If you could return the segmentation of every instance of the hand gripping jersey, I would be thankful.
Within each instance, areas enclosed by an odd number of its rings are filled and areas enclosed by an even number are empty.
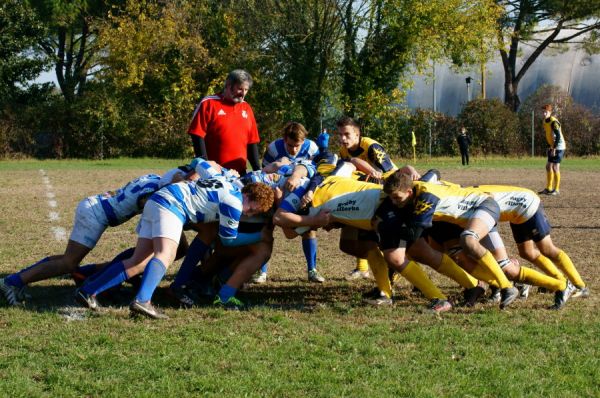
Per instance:
[[[137,178],[116,191],[110,191],[93,197],[100,205],[102,209],[102,214],[97,213],[101,210],[94,208],[94,213],[102,218],[105,216],[110,226],[118,226],[143,211],[142,200],[156,191],[160,188],[161,176],[153,174],[149,174]]]
[[[545,131],[545,135],[548,145],[552,148],[559,150],[566,150],[566,143],[563,136],[561,126],[558,120],[553,116],[549,118],[543,120],[543,126]]]
[[[414,195],[413,204],[413,223],[423,228],[427,228],[431,227],[433,221],[443,221],[459,225],[465,227],[477,208],[486,200],[491,196],[475,188],[463,188],[456,184],[448,183],[444,181],[440,181],[436,183],[430,183],[418,181],[413,184]]]
[[[384,177],[397,170],[397,166],[393,163],[383,147],[376,141],[367,137],[360,137],[359,147],[355,150],[350,152],[347,148],[341,146],[340,153],[340,158],[347,161],[353,158],[359,158],[367,162],[372,166],[384,173]]]
[[[309,139],[305,139],[298,153],[294,156],[289,154],[285,146],[285,142],[284,138],[279,138],[269,144],[265,153],[262,165],[264,167],[271,163],[279,160],[285,157],[292,161],[304,159],[310,160],[319,153],[319,150],[316,143]]]
[[[500,221],[508,221],[513,224],[520,224],[524,223],[533,217],[536,213],[540,204],[540,200],[539,196],[529,189],[514,186],[492,185],[482,185],[472,187],[492,196],[498,204],[500,208]]]
[[[154,201],[177,216],[184,225],[189,224],[219,222],[219,236],[223,239],[234,239],[237,235],[237,230],[242,212],[242,194],[239,188],[223,177],[216,177],[209,179],[200,179],[195,182],[186,181],[169,185],[153,194],[149,200]]]

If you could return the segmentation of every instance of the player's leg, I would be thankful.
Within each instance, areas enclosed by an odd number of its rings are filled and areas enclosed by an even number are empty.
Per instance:
[[[307,271],[308,281],[312,282],[321,283],[325,282],[325,278],[318,273],[317,268],[317,250],[318,246],[317,241],[317,234],[315,230],[311,230],[306,232],[302,236],[302,247],[304,255],[306,260],[307,266]]]
[[[142,272],[145,266],[152,256],[153,252],[153,247],[151,239],[139,237],[132,257],[125,260],[115,262],[104,268],[93,278],[89,278],[76,292],[76,298],[80,303],[89,308],[95,310],[99,307],[96,297],[99,294],[122,283],[126,280]]]
[[[222,285],[213,302],[214,305],[223,306],[226,308],[240,309],[245,304],[235,297],[237,292],[266,261],[268,261],[271,255],[273,246],[273,240],[267,240],[265,239],[257,243],[245,247],[245,252],[240,256],[238,256],[238,261],[229,279]]]
[[[190,282],[193,273],[200,262],[206,255],[210,248],[212,243],[216,237],[218,229],[218,223],[210,223],[201,229],[192,241],[188,249],[184,259],[176,276],[170,287],[173,292],[181,288]]]
[[[411,259],[423,264],[428,265],[440,273],[455,281],[461,286],[466,289],[474,288],[478,285],[478,281],[461,268],[447,255],[432,248],[422,236],[414,242],[410,247],[407,252]]]
[[[469,221],[465,229],[461,234],[460,244],[467,254],[476,260],[479,268],[492,274],[494,278],[501,290],[501,300],[500,307],[504,308],[514,301],[518,296],[518,291],[508,279],[492,254],[480,242],[492,229],[495,225],[499,216],[499,209],[497,203],[490,199],[484,202],[474,213],[473,217]]]
[[[549,194],[552,192],[554,183],[554,172],[552,166],[552,157],[550,149],[548,149],[547,154],[547,162],[545,167],[546,173],[546,187],[542,190],[537,193],[541,194]]]
[[[359,232],[357,228],[346,226],[342,226],[339,247],[341,251],[352,256],[356,257],[356,268],[349,273],[347,279],[351,280],[364,278],[364,279],[368,278],[369,263],[366,257],[366,253],[369,249],[359,245],[358,236]],[[373,273],[378,272],[378,276],[381,270],[379,268],[377,271],[373,271]],[[387,273],[387,266],[386,271]]]
[[[396,222],[381,222],[378,226],[378,231],[381,237],[379,246],[383,252],[384,258],[388,266],[396,271],[422,292],[425,297],[431,300],[430,308],[434,311],[439,312],[450,310],[452,306],[447,300],[447,298],[431,280],[418,264],[407,257],[407,250],[410,250],[414,242],[413,241],[407,242],[408,236],[404,236],[403,230],[395,227]],[[418,246],[413,252],[413,254],[418,254]]]
[[[581,289],[585,288],[586,285],[567,253],[555,246],[549,234],[539,241],[535,242],[541,253],[548,257],[566,276],[576,288]]]
[[[152,240],[153,252],[153,256],[147,263],[144,269],[141,284],[135,298],[130,305],[130,312],[140,314],[155,319],[167,318],[166,316],[158,311],[151,303],[152,296],[165,274],[170,264],[174,261],[179,243],[179,234],[175,240],[170,237],[154,237]],[[130,269],[137,267],[139,265],[133,265]]]

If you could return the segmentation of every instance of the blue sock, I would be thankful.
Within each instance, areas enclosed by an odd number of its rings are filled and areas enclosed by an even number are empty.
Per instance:
[[[148,263],[144,271],[140,289],[135,299],[140,302],[147,302],[151,300],[153,294],[166,272],[166,268],[162,261],[154,257],[148,262]]]
[[[80,266],[77,268],[77,272],[85,276],[86,277],[88,277],[96,273],[96,264],[89,264],[87,265]]]
[[[171,288],[177,288],[183,286],[189,282],[196,267],[211,246],[205,244],[203,241],[196,237],[194,238],[189,247],[185,257],[175,278],[171,285]]]
[[[20,274],[50,260],[50,257],[45,257],[39,261],[23,269],[16,273],[10,275],[5,278],[5,282],[6,282],[10,285],[14,286],[18,288],[22,288],[25,285],[22,280],[20,276]]]
[[[88,265],[79,268],[78,271],[87,276],[87,280],[91,281],[95,279],[102,274],[102,271],[107,268],[113,264],[124,261],[125,260],[131,258],[134,252],[135,248],[128,248],[120,253],[112,259],[110,263],[100,270],[97,269],[95,264],[89,264],[90,268],[87,269]],[[89,270],[90,274],[86,274]]]
[[[231,277],[233,273],[229,267],[230,266],[225,266],[219,270],[217,275],[220,281],[223,283],[227,282],[227,280]]]
[[[308,239],[302,239],[302,245],[303,251],[306,259],[307,265],[307,270],[310,271],[316,269],[317,247],[317,238],[310,238]]]
[[[218,294],[218,295],[220,299],[223,303],[227,302],[231,297],[235,296],[237,289],[230,286],[226,284],[224,284],[221,288]]]
[[[268,262],[266,263],[264,263],[261,268],[261,272],[263,273],[267,273],[268,269]]]
[[[120,284],[128,279],[123,262],[118,262],[108,266],[98,273],[98,276],[91,280],[85,282],[81,289],[85,293],[89,295],[95,295]]]

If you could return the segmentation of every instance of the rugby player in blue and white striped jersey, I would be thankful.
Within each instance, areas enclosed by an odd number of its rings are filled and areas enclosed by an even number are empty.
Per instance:
[[[142,284],[138,293],[129,308],[132,312],[155,318],[164,318],[165,315],[156,310],[150,301],[153,293],[165,274],[168,266],[173,262],[184,225],[200,230],[207,224],[219,221],[219,236],[224,245],[235,239],[240,218],[242,214],[250,216],[268,211],[272,207],[274,195],[272,189],[265,184],[257,183],[247,184],[242,190],[222,176],[206,180],[200,179],[194,182],[184,181],[169,185],[152,195],[146,205],[137,229],[138,241],[133,256],[129,259],[111,265],[98,276],[78,290],[76,298],[83,304],[92,309],[99,308],[96,299],[97,294],[143,272]]]
[[[91,196],[81,201],[77,207],[72,231],[65,252],[60,255],[49,256],[28,267],[8,276],[0,281],[0,288],[9,305],[20,305],[25,297],[24,289],[28,284],[75,271],[83,259],[95,246],[107,227],[120,225],[142,212],[146,199],[164,184],[166,180],[161,181],[161,176],[154,174],[147,174],[135,179],[116,191],[110,191],[97,195]]]

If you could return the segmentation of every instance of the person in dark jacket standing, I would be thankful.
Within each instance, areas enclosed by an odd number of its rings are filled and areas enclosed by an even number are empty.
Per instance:
[[[469,164],[469,146],[471,143],[471,139],[467,134],[465,126],[461,126],[461,130],[459,135],[457,136],[457,140],[461,154],[462,162],[463,166]]]

